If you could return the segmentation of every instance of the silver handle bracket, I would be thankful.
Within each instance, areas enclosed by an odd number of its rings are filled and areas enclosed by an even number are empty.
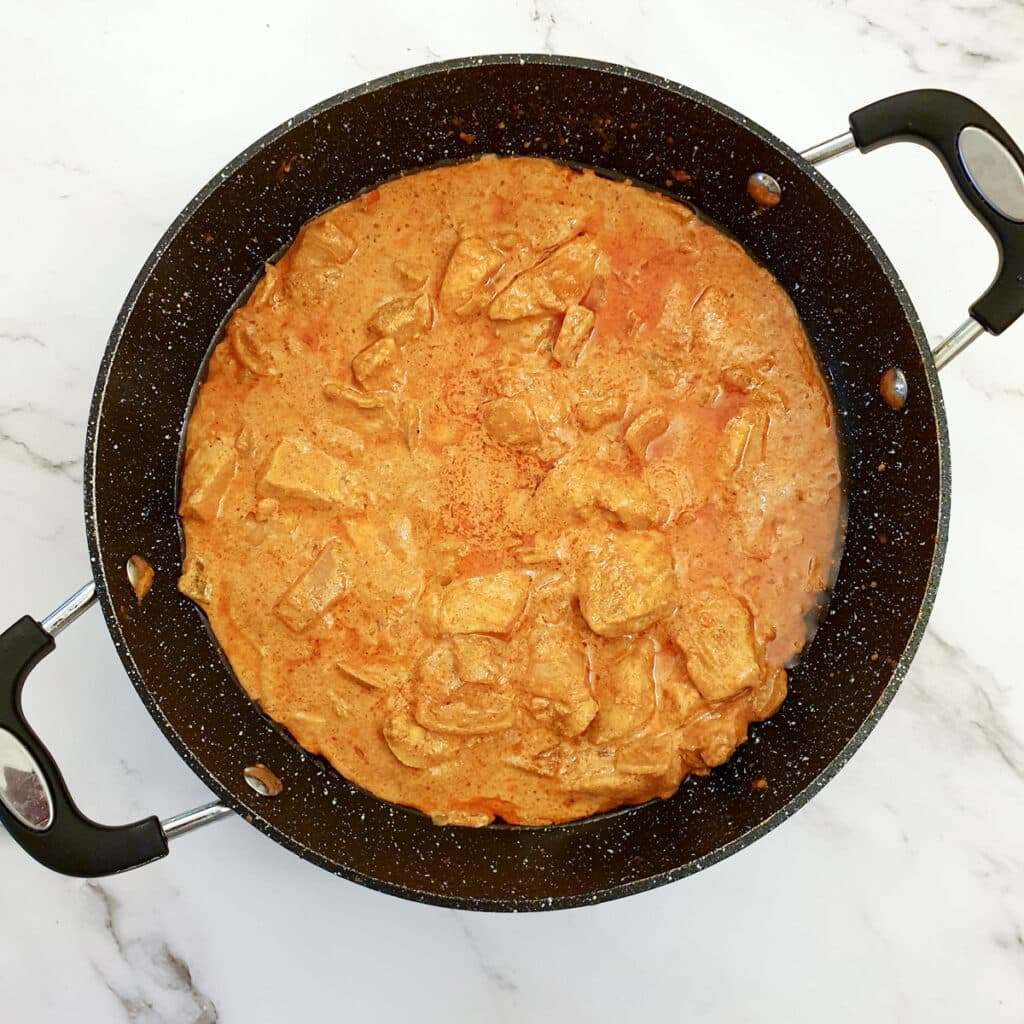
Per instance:
[[[839,156],[856,148],[856,143],[852,133],[848,131],[800,152],[800,156],[805,160],[813,165],[817,165]]]
[[[56,636],[86,611],[97,599],[96,583],[90,580],[40,622],[40,626],[52,637]]]
[[[234,814],[231,808],[218,801],[214,801],[161,820],[160,824],[166,838],[170,840]]]
[[[956,330],[937,345],[932,351],[933,356],[937,370],[941,370],[951,362],[979,337],[985,333],[985,328],[972,317],[968,317]]]

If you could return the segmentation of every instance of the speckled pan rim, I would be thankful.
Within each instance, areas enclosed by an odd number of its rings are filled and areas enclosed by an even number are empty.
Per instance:
[[[580,58],[539,54],[500,54],[457,59],[423,65],[369,81],[323,101],[292,117],[250,145],[214,176],[173,221],[141,268],[117,317],[100,364],[87,427],[84,468],[84,496],[86,531],[93,574],[108,630],[130,678],[148,712],[183,760],[226,805],[282,846],[330,872],[367,887],[417,902],[455,909],[511,912],[566,909],[604,902],[652,889],[693,874],[738,852],[789,818],[830,781],[857,751],[892,700],[904,678],[922,640],[938,586],[947,542],[950,511],[950,450],[945,410],[935,366],[921,323],[900,278],[878,242],[844,197],[792,148],[746,116],[713,99],[666,78],[616,64]],[[251,803],[238,800],[191,750],[165,716],[151,694],[124,641],[101,560],[95,489],[96,446],[100,414],[110,370],[127,322],[163,253],[196,211],[229,176],[295,126],[363,95],[414,79],[476,67],[514,64],[580,68],[654,86],[706,107],[735,122],[775,150],[810,179],[851,224],[876,261],[892,287],[915,340],[926,375],[939,449],[938,529],[927,584],[911,636],[871,712],[843,748],[813,780],[757,826],[711,853],[670,870],[590,893],[561,897],[499,900],[449,897],[387,882],[329,861],[262,817],[257,797]]]

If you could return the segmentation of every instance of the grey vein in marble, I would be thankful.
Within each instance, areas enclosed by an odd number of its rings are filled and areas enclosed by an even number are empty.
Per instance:
[[[533,0],[530,16],[532,24],[543,26],[543,37],[542,48],[544,53],[551,54],[555,52],[553,46],[553,33],[557,23],[555,15],[541,0]]]
[[[14,404],[0,405],[0,418],[19,415],[41,417],[49,422],[56,423],[79,433],[84,433],[86,424],[83,420],[69,417],[51,409],[44,409],[30,402],[19,402]]]
[[[76,385],[73,372],[44,341],[41,334],[20,327],[0,332],[0,349],[13,377],[13,384],[20,389],[18,400],[0,405],[0,461],[4,455],[23,464],[63,477],[77,485],[82,482],[82,460],[79,451],[85,427],[84,420],[69,416],[66,411],[66,398]],[[46,385],[34,400],[24,398],[25,389],[45,380]]]
[[[950,371],[950,429],[954,436],[954,527],[949,553],[978,567],[949,566],[935,611],[940,633],[969,652],[930,636],[881,727],[847,769],[792,821],[721,865],[656,893],[554,918],[455,917],[332,884],[249,828],[217,834],[214,860],[189,854],[95,888],[42,873],[1,830],[0,944],[5,1020],[97,1022],[286,1021],[353,1016],[443,1024],[462,1021],[624,1020],[680,1016],[717,1021],[817,1021],[824,1005],[833,1024],[974,1022],[1020,1024],[1024,995],[1024,790],[1024,706],[1018,692],[1020,539],[1012,514],[995,518],[985,560],[971,556],[968,508],[1024,503],[1024,476],[1011,446],[1018,410],[1006,403],[1024,380],[1022,323],[1000,343],[981,344]],[[380,11],[325,2],[238,17],[229,5],[203,4],[183,19],[154,5],[133,5],[130,17],[100,19],[85,5],[65,5],[56,20],[41,5],[11,4],[0,81],[9,106],[6,133],[17,157],[0,167],[9,243],[0,267],[0,408],[31,402],[35,411],[0,417],[0,428],[57,464],[81,453],[84,434],[60,423],[60,416],[84,419],[107,328],[139,259],[204,173],[221,166],[249,137],[225,143],[225,124],[265,127],[347,84],[426,60],[519,48],[564,50],[659,71],[745,108],[772,91],[809,100],[765,117],[794,138],[821,138],[841,99],[852,105],[915,86],[951,88],[988,104],[1011,132],[1024,135],[1024,3],[992,0],[789,0],[771,5],[711,4],[696,10],[671,0],[577,6],[550,0],[503,5],[398,3],[388,10],[397,32],[379,32]],[[0,495],[10,618],[24,610],[19,582],[84,556],[80,517],[66,473],[47,471],[9,441],[0,445]],[[113,721],[140,709],[98,618],[68,640],[92,666],[117,678],[101,695]],[[164,744],[139,743],[126,758],[170,806],[186,806],[195,785]],[[39,686],[33,698],[62,731],[69,769],[96,759],[96,739],[71,721],[66,688]],[[303,942],[286,944],[265,984],[251,985],[251,953],[239,943],[240,929],[291,935],[301,912]],[[848,178],[855,205],[893,227],[891,180],[857,170]],[[277,105],[262,121],[251,114],[273,55],[299,54],[276,84]],[[941,245],[978,253],[978,227],[959,213],[942,226]],[[934,268],[937,231],[925,224],[904,251],[909,267]],[[143,789],[129,770],[114,770],[109,805],[136,807]],[[935,173],[919,183],[923,197],[941,217],[957,200]],[[232,40],[230,60],[206,61],[195,39]],[[388,957],[366,937],[376,915],[389,914]],[[56,302],[50,275],[73,274],[80,286]],[[79,255],[100,236],[102,259],[81,261]],[[189,940],[189,920],[201,914],[202,944]],[[985,646],[971,647],[982,614],[988,621]],[[182,57],[194,56],[201,74],[181,76]],[[791,979],[792,950],[802,951],[799,984]],[[438,963],[451,971],[439,995]],[[171,154],[167,131],[183,126]]]
[[[129,1024],[164,1024],[171,1021],[182,1024],[216,1024],[220,1015],[213,1001],[196,986],[187,962],[157,934],[135,936],[123,925],[121,904],[106,887],[96,882],[87,882],[83,889],[91,899],[100,922],[116,953],[116,970],[106,963],[93,962],[93,966],[104,985],[119,1003]]]
[[[1024,398],[1024,386],[1012,386],[1004,383],[994,386],[983,384],[967,374],[961,374],[961,380],[970,388],[982,394],[988,399],[1011,398]]]
[[[866,35],[874,35],[888,41],[895,42],[902,51],[911,69],[917,73],[924,73],[924,69],[916,58],[914,47],[895,36],[892,30],[865,14],[857,14],[861,25],[861,34]]]
[[[919,654],[916,669],[909,675],[906,686],[912,700],[930,712],[949,731],[961,739],[966,747],[994,753],[1018,779],[1024,782],[1024,745],[1016,737],[997,700],[1001,690],[999,682],[992,672],[972,659],[963,649],[944,638],[932,626],[926,636]],[[945,670],[946,690],[936,694],[931,685],[935,674],[927,669],[941,663]],[[954,695],[949,692],[948,680],[960,681],[962,692]]]
[[[30,333],[19,333],[19,334],[0,332],[0,342],[10,343],[17,345],[23,343],[31,344],[42,348],[46,348],[41,339]]]
[[[958,5],[939,6],[927,0],[888,5],[852,0],[841,5],[858,20],[861,34],[898,46],[911,70],[922,75],[941,70],[961,74],[1014,61],[1024,40],[1024,6],[1017,0],[1007,0],[982,6]]]
[[[0,450],[6,448],[21,452],[26,457],[29,463],[48,472],[59,474],[77,484],[82,484],[82,461],[79,457],[62,460],[50,459],[35,449],[26,441],[0,430]]]
[[[497,964],[492,956],[487,943],[482,941],[465,915],[456,911],[456,918],[466,940],[468,946],[478,964],[488,986],[494,994],[498,1019],[514,1021],[519,1017],[514,1008],[519,987],[518,983],[504,970]]]

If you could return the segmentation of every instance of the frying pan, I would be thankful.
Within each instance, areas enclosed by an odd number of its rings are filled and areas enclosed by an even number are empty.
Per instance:
[[[403,897],[465,909],[528,910],[566,907],[619,897],[686,876],[745,847],[789,816],[837,773],[875,725],[908,670],[932,606],[945,548],[950,498],[949,448],[937,369],[983,332],[1002,333],[1024,310],[1024,157],[995,120],[968,99],[941,91],[916,91],[882,100],[850,115],[849,132],[800,155],[749,119],[690,89],[627,68],[561,57],[508,55],[439,63],[390,76],[341,94],[288,121],[239,155],[182,212],[145,263],[115,323],[98,375],[87,432],[83,491],[93,580],[42,623],[26,616],[0,636],[0,817],[18,844],[44,865],[67,874],[98,877],[141,865],[167,854],[169,838],[232,811],[304,858],[349,879]],[[488,153],[537,155],[597,168],[672,193],[721,225],[771,270],[792,298],[833,388],[847,454],[848,525],[844,553],[826,617],[790,678],[790,697],[728,763],[702,779],[687,780],[674,797],[554,827],[437,828],[421,813],[376,799],[300,748],[244,695],[198,608],[175,590],[183,555],[177,510],[181,437],[208,353],[234,305],[310,217],[404,172]],[[54,647],[53,637],[97,598],[131,681],[167,739],[220,800],[163,822],[154,817],[117,827],[101,826],[79,813],[53,760],[22,714],[20,697],[27,673]],[[925,144],[940,157],[957,191],[997,240],[1001,256],[998,276],[965,322],[933,353],[894,267],[854,211],[812,166],[826,157],[903,140]],[[146,600],[136,602],[125,565],[137,553],[152,563],[156,579]],[[745,187],[755,172],[782,189],[778,206],[758,212]],[[264,796],[246,782],[247,767],[268,765],[284,784],[279,796]],[[894,410],[879,394],[887,370],[905,404]]]

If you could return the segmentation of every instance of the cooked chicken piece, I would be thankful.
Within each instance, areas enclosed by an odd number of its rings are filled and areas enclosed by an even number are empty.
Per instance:
[[[690,314],[693,325],[693,336],[695,343],[705,350],[714,349],[727,349],[730,339],[730,322],[736,319],[731,313],[729,299],[719,287],[712,285],[704,288],[693,302]]]
[[[406,766],[419,769],[437,766],[452,756],[456,749],[451,740],[422,728],[412,717],[407,706],[399,701],[395,701],[389,714],[382,726],[383,737],[396,758]]]
[[[413,712],[417,721],[428,729],[445,734],[470,736],[487,734],[507,729],[512,724],[513,694],[506,681],[500,677],[492,677],[480,683],[465,682],[459,678],[452,649],[442,645],[422,661],[416,682]]]
[[[429,298],[424,292],[416,296],[401,297],[388,301],[379,308],[369,322],[370,328],[380,336],[391,336],[398,342],[403,343],[429,330],[433,322],[433,312]]]
[[[575,366],[585,344],[593,330],[596,315],[591,310],[579,305],[572,305],[567,309],[552,350],[553,357],[563,366]]]
[[[606,652],[595,675],[595,690],[600,708],[590,728],[590,734],[596,742],[603,743],[636,733],[650,720],[655,710],[654,645],[650,639],[643,638],[617,642]]]
[[[726,703],[708,711],[686,725],[681,734],[681,746],[698,754],[706,767],[711,768],[725,763],[736,749],[747,738],[747,722],[740,708]]]
[[[692,284],[680,281],[673,281],[665,295],[661,314],[657,325],[659,329],[683,341],[689,337],[692,329],[692,314],[699,294],[694,296]]]
[[[398,259],[393,262],[393,272],[396,283],[403,288],[417,291],[425,287],[429,278],[429,272],[428,267],[421,263]]]
[[[677,605],[677,584],[671,552],[664,538],[657,533],[616,533],[608,535],[598,549],[588,552],[578,574],[580,609],[590,628],[601,636],[615,637],[638,633],[671,613]]]
[[[404,380],[401,352],[394,337],[385,336],[372,343],[355,355],[352,360],[352,372],[356,380],[364,387],[397,388]]]
[[[545,627],[532,633],[529,668],[525,681],[528,692],[541,702],[534,708],[535,712],[550,712],[560,733],[567,736],[577,736],[586,729],[598,711],[588,680],[589,672],[586,657],[577,632],[563,627]]]
[[[512,629],[524,610],[529,592],[530,578],[523,572],[508,570],[493,575],[477,577],[455,581],[444,589],[440,608],[440,628],[447,634],[481,633],[505,633]]]
[[[559,561],[559,555],[553,546],[540,545],[542,546],[527,545],[519,548],[516,553],[519,563],[525,566],[537,566]]]
[[[529,317],[508,321],[494,321],[492,325],[494,332],[505,345],[514,350],[521,350],[526,353],[536,353],[550,350],[556,337],[559,324],[557,317],[549,315]]]
[[[355,242],[339,228],[333,220],[321,218],[308,224],[300,233],[296,243],[289,252],[291,269],[301,271],[318,269],[329,266],[340,266],[350,259],[356,248]]]
[[[722,587],[711,589],[687,590],[681,606],[669,623],[670,634],[684,655],[688,673],[701,694],[708,700],[717,701],[728,699],[745,689],[759,685],[763,678],[761,664],[763,655],[755,636],[751,613],[743,602]]]
[[[366,502],[365,485],[361,484],[356,475],[337,459],[294,438],[285,438],[275,448],[257,487],[257,494],[263,497],[302,502],[313,507],[325,509],[335,507],[350,511],[363,508]]]
[[[365,449],[364,440],[360,433],[332,422],[324,422],[318,425],[314,436],[321,447],[325,446],[335,450],[340,450],[349,456],[356,455]]]
[[[235,447],[222,438],[217,437],[199,445],[188,454],[185,465],[182,490],[185,495],[181,510],[182,516],[192,516],[205,521],[213,520],[219,515],[225,492],[236,472],[237,464]]]
[[[371,606],[391,608],[411,605],[422,592],[424,583],[423,570],[418,560],[407,561],[383,540],[377,526],[369,521],[354,519],[346,523],[348,550],[347,556],[352,566],[351,573],[354,589]]]
[[[647,449],[651,442],[666,431],[669,425],[668,418],[662,409],[653,407],[639,414],[625,431],[625,440],[627,445],[639,459],[645,460]]]
[[[351,584],[348,544],[341,540],[333,539],[326,544],[313,562],[293,584],[281,599],[277,607],[277,614],[293,630],[302,631],[344,594]]]
[[[626,405],[624,396],[620,393],[610,393],[603,396],[583,398],[575,405],[575,411],[578,422],[585,430],[595,430],[604,425],[621,419],[625,412]]]
[[[509,320],[550,312],[563,312],[571,305],[579,302],[587,292],[595,276],[601,254],[594,240],[588,236],[582,235],[566,243],[537,265],[519,275],[491,303],[489,314],[492,319]]]
[[[727,516],[723,521],[720,533],[723,542],[751,557],[763,561],[769,557],[774,540],[774,535],[770,525],[766,524],[768,497],[752,487],[733,484],[719,502],[719,507],[727,509]]]
[[[625,396],[608,367],[601,368],[599,364],[580,367],[574,376],[576,391],[575,413],[578,424],[586,430],[595,430],[608,423],[623,419],[626,408]]]
[[[435,811],[430,814],[431,822],[438,826],[483,827],[494,821],[495,814],[488,810],[479,811],[460,808],[446,808],[439,811]]]
[[[327,380],[322,383],[323,396],[332,401],[340,401],[363,412],[365,424],[377,427],[388,422],[394,405],[393,401],[394,397],[391,393],[382,391],[367,392],[354,387],[344,386],[333,380]]]
[[[388,607],[410,605],[422,590],[423,582],[422,571],[408,564],[394,554],[371,525],[352,522],[347,526],[347,535],[330,539],[309,567],[295,582],[278,604],[277,613],[286,624],[296,631],[302,631],[323,614],[342,596],[349,592],[353,601],[362,601],[374,607],[385,601]]]
[[[248,306],[255,309],[271,309],[279,305],[283,299],[282,288],[282,273],[278,267],[268,262],[264,264],[264,274],[254,289]]]
[[[769,417],[765,408],[748,406],[731,418],[725,426],[720,449],[720,469],[722,474],[727,476],[736,473],[746,466],[762,462],[766,455],[769,424]]]
[[[679,465],[675,460],[659,460],[648,464],[643,473],[643,480],[650,489],[667,508],[670,520],[675,520],[697,509],[706,499],[698,490],[692,473],[688,467]]]
[[[678,348],[676,343],[673,343],[671,352],[662,352],[654,348],[646,350],[643,357],[649,380],[653,384],[660,388],[673,389],[677,388],[685,376],[685,361]]]
[[[658,655],[656,674],[662,718],[666,721],[682,723],[687,722],[707,706],[699,691],[690,680],[686,671],[684,659],[663,650]]]
[[[582,744],[569,742],[554,738],[547,729],[522,729],[522,742],[515,744],[513,751],[506,761],[534,774],[548,778],[553,778],[562,774]],[[539,699],[535,699],[534,703],[547,703]]]
[[[403,401],[399,407],[399,426],[407,447],[411,453],[418,447],[422,431],[422,413],[419,404],[409,401]]]
[[[344,678],[353,680],[370,689],[379,690],[401,685],[411,674],[406,666],[399,664],[387,664],[379,661],[370,665],[356,664],[348,660],[337,662],[337,667],[340,673]]]
[[[678,742],[670,732],[658,735],[644,736],[620,747],[616,755],[615,763],[617,771],[627,773],[641,775],[663,775],[670,769],[678,753]]]
[[[580,436],[572,417],[572,412],[566,395],[562,388],[535,374],[524,372],[520,374],[510,373],[498,381],[498,389],[509,393],[481,404],[480,417],[488,434],[497,440],[534,450],[539,457],[547,462],[556,462]]]
[[[452,636],[451,645],[455,660],[455,666],[459,678],[465,682],[476,683],[499,677],[500,669],[502,642],[492,637],[470,634]]]
[[[762,721],[773,715],[783,703],[787,694],[788,682],[786,670],[780,666],[769,669],[763,682],[754,689],[752,697],[752,712],[756,720]]]
[[[564,623],[568,619],[575,619],[575,608],[577,601],[575,580],[573,574],[565,571],[559,566],[550,564],[546,566],[539,566],[533,570],[533,584],[531,592],[531,611],[535,616],[534,620],[541,628],[547,628]],[[556,557],[568,556],[568,551],[556,552]],[[582,632],[577,625],[576,637],[582,637]]]
[[[608,745],[598,748],[591,746],[581,748],[570,762],[566,763],[559,775],[559,780],[568,788],[574,791],[604,798],[612,804],[616,803],[635,789],[635,778],[616,770],[615,749]]]
[[[722,381],[729,390],[748,394],[763,385],[764,375],[753,368],[743,365],[734,365],[723,370],[721,375]]]
[[[451,256],[439,294],[439,305],[443,310],[453,312],[461,316],[470,316],[482,310],[492,298],[491,284],[493,279],[505,264],[507,258],[501,251],[485,239],[472,237],[461,240],[456,246]]]
[[[255,513],[255,518],[257,522],[266,523],[275,518],[280,513],[280,504],[277,499],[269,498],[265,498],[258,501]]]
[[[507,358],[503,359],[496,369],[494,385],[497,395],[509,398],[519,396],[532,399],[545,392],[550,387],[550,378],[547,371],[549,360],[546,355],[537,352],[509,353]],[[515,324],[529,324],[535,322],[535,318],[522,321],[510,321],[499,326],[510,327]]]
[[[178,590],[183,594],[200,605],[206,606],[210,604],[213,598],[213,587],[206,566],[202,557],[192,554],[187,554],[184,560],[182,574],[178,582]]]
[[[596,464],[565,461],[554,468],[543,480],[536,491],[535,502],[544,515],[564,519],[584,515],[598,508],[603,509],[631,528],[655,527],[663,524],[668,515],[668,507],[640,478]]]
[[[626,526],[634,528],[661,526],[667,517],[667,509],[664,503],[641,479],[612,471],[593,473],[590,485],[594,504],[615,516]]]
[[[496,441],[515,446],[526,446],[538,444],[542,438],[535,410],[524,397],[500,398],[484,403],[480,409],[481,420],[486,431]]]

